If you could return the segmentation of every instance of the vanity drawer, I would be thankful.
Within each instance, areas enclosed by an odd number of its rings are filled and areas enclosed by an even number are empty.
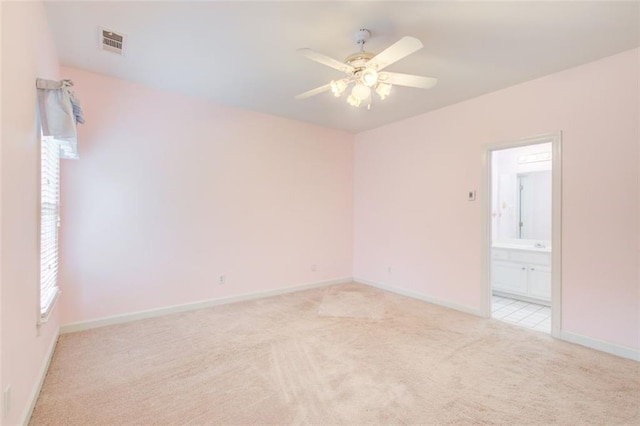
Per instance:
[[[492,259],[497,260],[509,260],[509,250],[503,249],[493,249],[491,250],[492,254]]]
[[[515,262],[530,263],[549,266],[551,262],[550,261],[550,253],[543,253],[535,252],[520,250],[512,250],[510,254],[510,260]]]

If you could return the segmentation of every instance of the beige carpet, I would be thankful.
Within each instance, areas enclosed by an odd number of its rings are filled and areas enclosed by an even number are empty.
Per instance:
[[[373,319],[383,319],[385,311],[385,293],[376,289],[353,285],[349,286],[336,286],[326,289],[317,312],[319,316]]]
[[[493,320],[486,320],[353,283],[135,322],[61,336],[30,424],[34,425],[108,425],[309,424],[567,424],[640,424],[640,363],[554,340],[544,334]]]

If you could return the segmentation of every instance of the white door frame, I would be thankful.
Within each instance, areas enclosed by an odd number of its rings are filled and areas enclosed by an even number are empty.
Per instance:
[[[483,230],[482,243],[483,267],[483,301],[482,312],[484,317],[491,318],[491,251],[492,233],[491,208],[491,172],[492,168],[491,155],[493,151],[550,142],[552,146],[552,245],[551,310],[552,320],[551,335],[560,339],[562,298],[561,283],[561,259],[562,249],[561,245],[562,171],[562,148],[562,134],[558,133],[546,134],[533,137],[485,145],[483,151],[483,171],[482,212],[482,226]]]

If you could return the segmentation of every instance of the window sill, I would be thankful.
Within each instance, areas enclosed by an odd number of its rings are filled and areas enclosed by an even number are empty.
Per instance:
[[[55,307],[59,296],[61,292],[58,288],[56,292],[56,293],[48,307],[46,311],[45,312],[41,312],[37,325],[39,327],[47,322],[48,322]]]

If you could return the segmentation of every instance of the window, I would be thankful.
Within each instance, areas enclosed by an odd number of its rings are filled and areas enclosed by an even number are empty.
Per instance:
[[[58,294],[57,280],[58,276],[58,241],[60,186],[60,150],[58,142],[54,139],[49,137],[42,137],[41,142],[41,210],[40,243],[40,310],[41,318],[45,319],[49,314]]]

